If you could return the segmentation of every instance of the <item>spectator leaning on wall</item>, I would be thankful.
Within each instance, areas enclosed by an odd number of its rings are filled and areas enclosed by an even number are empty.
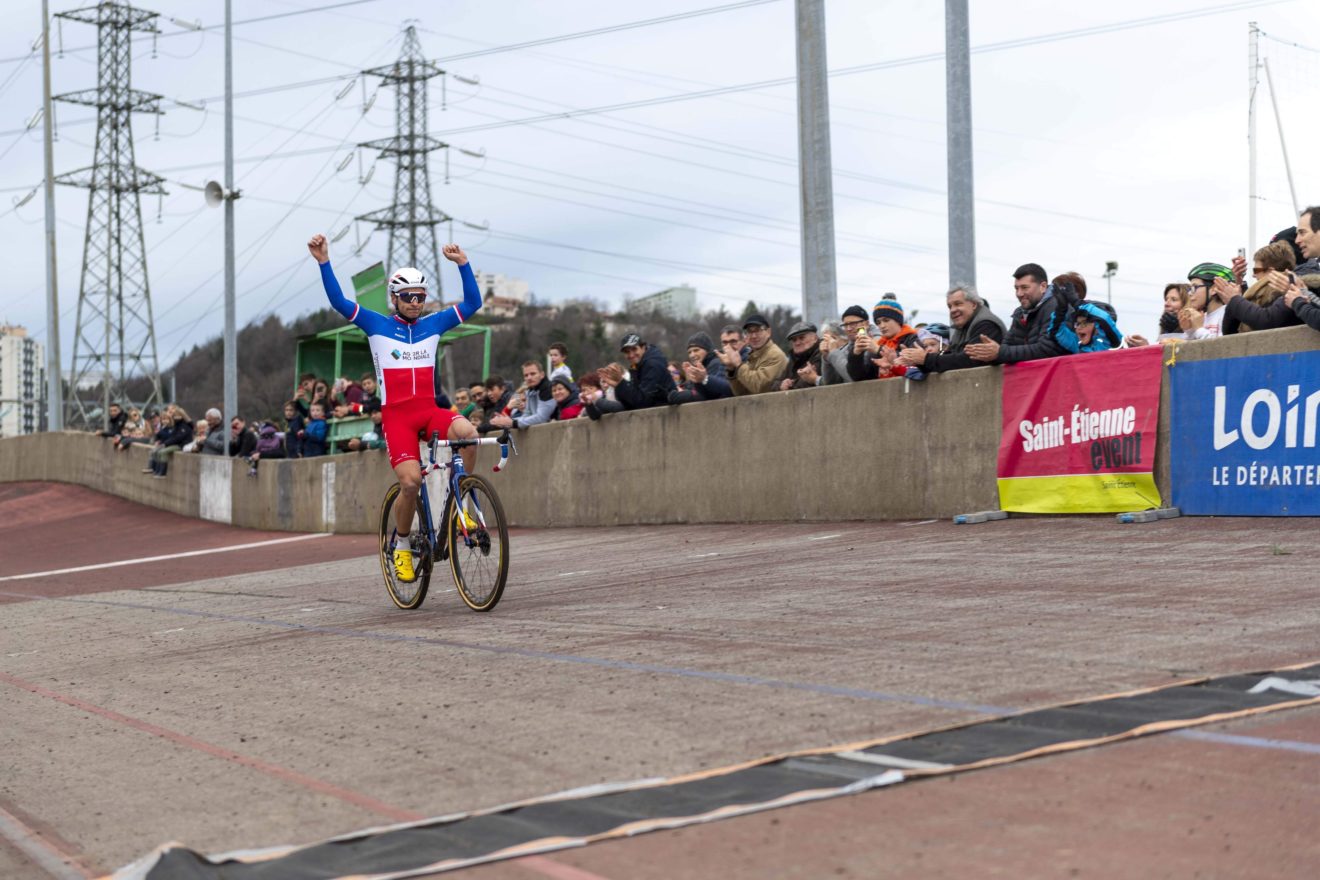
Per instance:
[[[842,332],[835,338],[831,339],[821,349],[828,349],[825,361],[822,365],[824,380],[823,384],[836,384],[855,381],[847,367],[858,337],[872,337],[869,313],[861,306],[853,304],[843,311],[839,328]]]
[[[219,409],[213,407],[206,411],[205,416],[208,426],[207,437],[203,444],[202,453],[209,455],[224,455],[227,441],[226,430],[222,423],[222,415]]]
[[[621,341],[620,350],[630,364],[628,376],[624,376],[620,367],[614,363],[600,371],[603,383],[613,386],[617,403],[627,410],[647,408],[667,403],[669,394],[676,390],[664,353],[657,347],[649,344],[636,333],[627,333]]]
[[[732,397],[733,393],[728,381],[726,373],[709,335],[704,332],[698,332],[689,337],[687,345],[688,358],[682,365],[686,387],[669,394],[669,404],[679,404]]]
[[[551,384],[539,363],[535,361],[527,361],[522,366],[524,381],[526,389],[524,405],[521,413],[514,415],[495,415],[489,420],[492,427],[499,428],[511,427],[521,429],[549,421],[554,413],[556,405],[551,392]]]
[[[773,342],[770,324],[763,315],[754,312],[745,319],[742,326],[750,351],[740,350],[727,344],[719,356],[729,374],[731,387],[735,396],[764,393],[778,389],[778,380],[783,374],[788,362],[787,355]]]
[[[492,424],[492,419],[498,415],[504,414],[512,396],[512,389],[508,388],[504,378],[493,373],[485,379],[485,394],[480,415],[480,421],[477,425],[478,432],[482,434],[490,433],[501,429]]]
[[[787,337],[792,351],[789,361],[779,380],[779,390],[787,390],[814,387],[818,384],[822,370],[822,359],[818,329],[815,324],[803,321],[796,324],[791,328]]]
[[[828,323],[821,327],[819,349],[822,356],[821,363],[821,374],[817,380],[817,385],[833,385],[853,381],[847,374],[847,357],[849,345],[846,334],[841,325],[833,323]]]
[[[1020,266],[1013,274],[1015,281],[1014,291],[1020,305],[1013,315],[1006,335],[1002,344],[989,338],[980,338],[967,345],[964,350],[972,359],[981,363],[997,363],[1006,364],[1058,356],[1067,353],[1054,336],[1056,313],[1055,293],[1048,282],[1048,275],[1039,264],[1030,263]]]
[[[579,392],[570,379],[561,377],[554,378],[551,382],[551,392],[555,405],[551,418],[552,421],[568,421],[574,419],[581,413],[583,406],[579,399]]]
[[[231,434],[228,444],[228,456],[237,457],[248,459],[256,449],[258,439],[255,432],[242,417],[235,415],[231,422]]]
[[[109,421],[108,427],[104,429],[94,432],[101,437],[118,438],[121,433],[127,418],[127,414],[123,410],[119,403],[111,402],[108,407]]]
[[[1296,261],[1292,247],[1287,242],[1275,241],[1255,251],[1252,272],[1254,281],[1244,293],[1235,283],[1222,286],[1225,303],[1221,328],[1223,335],[1230,335],[1249,330],[1271,329],[1299,324],[1300,320],[1282,297],[1296,278]]]

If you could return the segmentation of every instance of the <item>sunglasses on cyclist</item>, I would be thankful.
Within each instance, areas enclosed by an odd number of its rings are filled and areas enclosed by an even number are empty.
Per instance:
[[[427,296],[427,293],[406,292],[402,292],[396,295],[403,302],[413,304],[424,302]]]

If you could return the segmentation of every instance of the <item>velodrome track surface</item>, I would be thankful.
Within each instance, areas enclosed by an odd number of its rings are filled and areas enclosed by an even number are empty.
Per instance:
[[[988,717],[996,708],[1038,706],[1217,674],[1274,668],[1320,659],[1314,528],[1275,520],[1183,519],[1130,527],[1102,518],[1012,520],[967,528],[932,522],[524,530],[515,533],[510,588],[494,614],[471,614],[439,579],[422,611],[399,612],[387,603],[369,536],[305,537],[237,529],[176,517],[65,485],[0,484],[0,843],[0,878],[87,877],[112,870],[172,839],[206,852],[312,842],[350,830],[510,802],[588,784],[687,773],[796,749],[862,740]],[[1320,709],[1308,708],[1152,737],[673,831],[459,871],[471,878],[874,877],[1315,877],[1320,871]]]

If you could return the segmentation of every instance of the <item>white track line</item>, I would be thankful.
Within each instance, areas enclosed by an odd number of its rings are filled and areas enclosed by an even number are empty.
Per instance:
[[[102,569],[214,554],[262,547],[326,537],[332,533],[313,533],[289,537],[222,547],[126,560],[53,570],[0,577],[0,582],[44,577]]]
[[[0,808],[0,836],[7,840],[31,859],[38,866],[51,876],[60,880],[86,880],[93,875],[84,869],[72,858],[61,852],[16,817]]]

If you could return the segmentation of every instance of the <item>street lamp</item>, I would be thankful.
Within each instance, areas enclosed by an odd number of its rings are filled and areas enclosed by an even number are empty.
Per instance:
[[[1105,266],[1105,271],[1103,275],[1107,283],[1107,303],[1112,304],[1112,279],[1117,273],[1119,264],[1115,261],[1106,261]]]

